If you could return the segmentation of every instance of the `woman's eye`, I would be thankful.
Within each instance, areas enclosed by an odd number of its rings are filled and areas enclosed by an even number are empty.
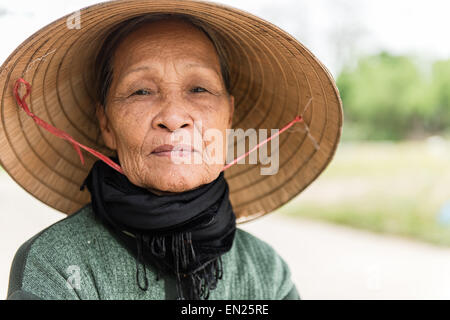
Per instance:
[[[148,95],[152,93],[149,90],[145,89],[140,89],[136,91],[132,94],[132,96],[135,95]]]
[[[191,88],[191,92],[195,93],[208,92],[205,88],[200,87],[196,87],[192,89]]]

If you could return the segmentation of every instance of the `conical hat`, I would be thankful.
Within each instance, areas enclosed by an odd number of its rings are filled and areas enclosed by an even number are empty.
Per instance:
[[[276,175],[261,175],[261,163],[233,166],[224,173],[230,187],[230,198],[239,223],[249,221],[275,210],[299,194],[319,176],[333,158],[341,136],[343,121],[342,104],[333,78],[321,62],[303,45],[292,36],[269,22],[241,10],[210,2],[163,0],[118,0],[95,5],[79,10],[79,28],[70,27],[71,15],[60,18],[38,31],[21,44],[9,57],[0,69],[1,104],[0,123],[0,164],[17,183],[39,200],[66,214],[72,214],[91,201],[88,190],[80,191],[80,187],[97,158],[84,152],[86,161],[84,166],[70,143],[53,135],[36,124],[18,105],[13,92],[15,81],[22,77],[32,85],[32,92],[27,102],[33,113],[55,127],[65,131],[79,142],[106,155],[114,155],[103,143],[95,114],[95,102],[92,92],[92,72],[95,55],[110,29],[122,21],[145,14],[156,13],[178,13],[190,15],[208,24],[222,36],[229,60],[232,87],[231,93],[235,98],[234,128],[251,129],[273,129],[282,127],[300,115],[304,120],[279,136],[279,169]]]

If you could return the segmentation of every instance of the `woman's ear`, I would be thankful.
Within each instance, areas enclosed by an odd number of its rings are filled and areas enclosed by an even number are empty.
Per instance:
[[[96,117],[97,117],[102,136],[106,146],[112,150],[116,150],[117,149],[116,138],[113,130],[111,129],[109,121],[107,117],[105,109],[103,105],[99,104],[97,104],[96,109]]]

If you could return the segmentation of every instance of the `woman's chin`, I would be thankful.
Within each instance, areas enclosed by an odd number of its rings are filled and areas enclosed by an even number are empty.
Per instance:
[[[168,164],[158,166],[152,170],[151,176],[152,188],[164,192],[177,193],[192,190],[215,180],[220,173],[220,167],[215,168],[207,167],[204,165],[180,164],[166,163]]]

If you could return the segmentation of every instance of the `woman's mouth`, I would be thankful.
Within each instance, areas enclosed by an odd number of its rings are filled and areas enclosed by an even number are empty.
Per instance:
[[[160,157],[183,157],[190,156],[194,153],[196,152],[196,151],[193,146],[187,145],[175,145],[177,146],[169,145],[161,145],[153,150],[150,154]]]

